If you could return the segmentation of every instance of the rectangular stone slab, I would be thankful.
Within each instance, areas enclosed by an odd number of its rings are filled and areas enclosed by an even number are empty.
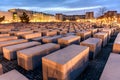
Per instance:
[[[69,45],[73,43],[79,43],[81,38],[80,36],[75,36],[71,35],[66,37],[60,38],[58,40],[58,44],[62,45],[60,46],[65,46]]]
[[[0,37],[10,36],[10,34],[0,34]]]
[[[81,37],[82,40],[84,40],[90,37],[91,37],[91,31],[79,31],[81,32],[77,32],[76,35]]]
[[[57,32],[59,36],[60,35],[67,34],[67,31],[66,31],[62,30],[64,31],[59,31]]]
[[[13,40],[0,42],[0,53],[4,52],[2,50],[3,47],[12,45],[17,44],[23,43],[28,41],[24,39],[16,39],[18,40]]]
[[[60,35],[51,37],[44,38],[43,37],[42,42],[47,43],[57,43],[58,39],[62,37],[63,36]]]
[[[108,34],[104,32],[100,32],[95,34],[94,33],[94,38],[98,38],[102,39],[102,45],[103,47],[107,45],[107,42]]]
[[[103,29],[102,32],[104,32],[108,33],[108,40],[109,42],[112,32],[112,30],[110,29]]]
[[[97,54],[101,51],[102,41],[101,39],[97,38],[88,38],[88,39],[81,42],[80,45],[84,46],[88,46],[90,49],[90,53],[92,56],[93,60],[95,58]],[[90,57],[91,57],[90,55],[89,58]]]
[[[42,64],[41,58],[46,55],[49,54],[54,51],[58,50],[60,47],[60,45],[52,43],[48,43],[48,44],[41,45],[34,47],[22,50],[18,51],[17,52],[18,65],[22,67],[27,70],[32,70],[39,66],[40,66],[41,62]]]
[[[101,75],[100,80],[120,80],[120,54],[112,53],[110,53],[110,55],[104,69]]]
[[[1,65],[0,63],[0,75],[4,74],[3,73],[2,63]]]
[[[33,42],[28,42],[14,45],[3,47],[3,54],[4,58],[5,58],[9,60],[16,59],[17,58],[17,54],[16,51],[24,49],[35,46],[42,44],[38,42],[32,41]]]
[[[33,33],[33,31],[19,31],[17,32],[16,32],[13,34],[19,36],[24,34]]]
[[[69,33],[62,35],[65,36],[71,36],[72,34],[72,36],[76,34],[74,33]]]
[[[41,33],[31,33],[29,34],[25,34],[21,36],[25,39],[30,39],[34,38],[41,37]]]
[[[23,75],[16,70],[12,70],[8,72],[3,74],[3,75],[0,76],[0,80],[30,80],[28,79]]]
[[[8,28],[9,29],[0,29],[0,33],[7,33],[12,30]]]
[[[13,35],[18,31],[9,31],[8,33],[11,35]]]
[[[42,36],[44,37],[39,37],[31,39],[33,41],[38,41],[42,42],[42,39],[47,37],[49,36]]]
[[[4,36],[6,37],[2,37],[1,36],[0,41],[5,41],[14,40],[19,39],[15,36]]]
[[[89,29],[89,31],[91,31],[92,36],[99,31],[96,29]]]
[[[71,45],[67,47],[52,53],[42,58],[42,68],[43,76],[43,80],[73,80],[80,75],[83,70],[85,69],[88,64],[89,58],[88,59],[89,55],[89,47],[76,45]]]
[[[120,53],[120,33],[119,33],[116,38],[113,45],[113,51],[112,52],[116,53]]]
[[[57,35],[57,31],[53,31],[49,32],[49,31],[45,33],[44,36],[53,36]]]

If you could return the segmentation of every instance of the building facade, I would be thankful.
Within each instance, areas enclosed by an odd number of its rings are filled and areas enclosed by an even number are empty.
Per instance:
[[[56,16],[56,20],[61,21],[75,21],[89,19],[94,19],[94,12],[86,12],[86,14],[84,15],[65,15],[61,13],[57,13]]]
[[[105,13],[104,14],[104,15],[98,17],[97,19],[98,19],[105,23],[110,23],[119,22],[120,24],[120,13],[117,13],[117,11],[109,11]]]
[[[12,22],[13,20],[12,13],[8,12],[0,11],[0,17],[4,17],[3,16],[5,17],[4,22],[8,23],[6,22]]]
[[[94,12],[86,12],[85,19],[94,19]]]
[[[63,21],[64,15],[61,13],[57,13],[55,16],[57,21]]]
[[[11,9],[6,12],[0,11],[0,17],[5,16],[5,18],[4,23],[5,21],[10,22],[20,22],[20,20],[21,22],[20,17],[23,13],[24,12],[29,16],[30,22],[46,22],[55,21],[56,20],[54,15],[49,14],[41,12],[29,11],[30,10],[20,9]]]

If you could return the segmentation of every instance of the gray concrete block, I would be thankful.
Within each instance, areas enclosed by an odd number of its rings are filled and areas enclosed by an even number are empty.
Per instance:
[[[76,45],[71,45],[67,47],[52,53],[53,54],[50,54],[42,58],[42,68],[43,76],[43,80],[73,80],[80,75],[81,72],[85,69],[88,64],[89,51],[89,47]]]
[[[42,57],[47,55],[54,51],[58,50],[60,47],[60,45],[52,43],[48,43],[48,44],[41,45],[26,49],[18,51],[17,50],[17,55],[18,65],[22,67],[27,70],[32,70],[41,65],[42,61],[41,62]]]
[[[9,60],[16,59],[17,58],[17,54],[16,51],[28,48],[39,45],[42,43],[36,42],[32,41],[34,42],[28,42],[14,45],[3,47],[3,54],[4,58],[8,59]]]

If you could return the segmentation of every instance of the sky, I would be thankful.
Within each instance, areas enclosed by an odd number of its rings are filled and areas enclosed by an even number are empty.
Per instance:
[[[30,10],[42,12],[53,14],[57,13],[70,14],[68,15],[77,14],[84,14],[86,12],[91,11],[95,11],[97,13],[100,8],[105,7],[108,9],[106,10],[118,10],[116,11],[120,12],[120,0],[1,0],[0,3],[0,11],[6,11],[12,8],[17,8]]]

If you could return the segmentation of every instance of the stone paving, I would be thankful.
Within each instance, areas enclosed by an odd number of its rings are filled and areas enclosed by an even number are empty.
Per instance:
[[[112,51],[112,45],[116,37],[115,35],[113,36],[112,36],[108,44],[108,45],[103,48],[102,49],[100,53],[96,58],[96,59],[93,60],[89,62],[89,64],[85,71],[75,80],[99,80],[99,79],[104,68],[107,60],[111,51]],[[3,69],[4,73],[9,71],[13,69],[16,69],[17,70],[31,80],[42,80],[42,71],[41,67],[38,68],[32,71],[27,71],[17,65],[17,60],[7,61],[9,60],[4,59],[2,55],[0,55],[0,62],[3,66]]]

